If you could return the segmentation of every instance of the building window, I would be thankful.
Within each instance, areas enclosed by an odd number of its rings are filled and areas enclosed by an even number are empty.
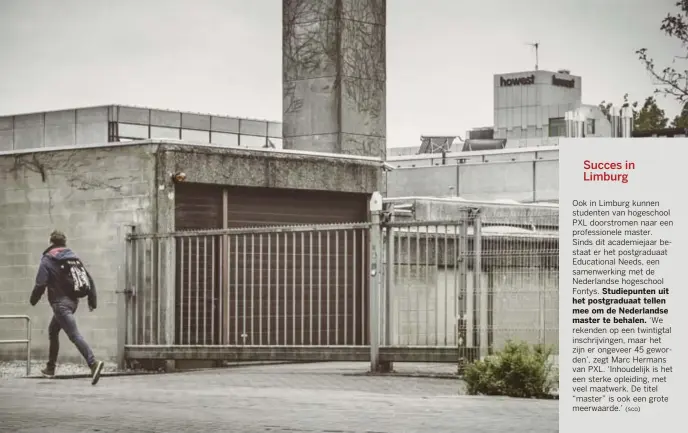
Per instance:
[[[549,137],[566,137],[566,123],[565,118],[562,117],[558,118],[549,118]]]
[[[586,135],[591,136],[595,134],[595,119],[587,119],[586,122]]]

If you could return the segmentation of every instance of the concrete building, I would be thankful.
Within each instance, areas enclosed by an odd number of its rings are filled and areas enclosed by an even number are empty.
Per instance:
[[[0,117],[0,151],[20,151],[33,149],[92,145],[113,142],[153,139],[176,140],[221,146],[255,148],[269,147],[278,149],[282,147],[282,125],[278,122],[214,115],[118,105],[103,106],[71,109]]]
[[[118,326],[117,293],[122,291],[122,277],[125,264],[125,235],[132,225],[140,232],[168,233],[175,230],[219,229],[225,227],[312,223],[364,222],[368,219],[368,201],[372,192],[381,189],[380,161],[374,158],[268,149],[241,149],[162,140],[149,140],[54,149],[0,151],[0,314],[26,314],[32,317],[34,357],[46,359],[48,346],[47,327],[52,314],[45,301],[32,309],[28,302],[39,260],[51,230],[58,227],[67,233],[69,245],[81,255],[98,282],[99,308],[92,314],[83,311],[79,316],[80,328],[98,355],[110,359],[116,356]],[[3,321],[0,331],[0,340],[21,338],[23,323]],[[22,358],[24,349],[18,345],[2,345],[0,355],[4,358]],[[79,360],[79,354],[72,345],[63,344],[61,360]],[[174,175],[182,172],[184,182],[175,181]],[[169,272],[162,261],[160,272]]]
[[[283,124],[273,122],[125,106],[109,106],[0,117],[0,269],[0,314],[30,314],[27,298],[47,236],[55,226],[66,230],[70,244],[82,255],[98,281],[100,306],[93,316],[80,316],[81,328],[100,356],[113,359],[128,331],[117,326],[128,311],[117,309],[125,281],[125,235],[132,225],[139,231],[168,234],[175,230],[226,229],[234,227],[365,222],[369,219],[369,202],[374,191],[384,191],[382,164],[386,153],[385,88],[386,77],[385,46],[386,1],[364,0],[355,2],[309,1],[283,1]],[[195,253],[169,245],[143,254],[159,264],[142,281],[151,285],[169,275],[178,282],[155,293],[162,344],[179,344],[177,322],[182,322],[179,302],[195,302],[198,323],[199,293],[209,294],[202,309],[216,311],[217,295],[226,297],[214,259],[206,261],[210,268],[199,269],[199,254],[207,256],[206,243],[197,243]],[[34,354],[44,358],[47,350],[46,329],[52,313],[43,304],[38,314],[31,310]],[[358,299],[366,299],[365,267],[363,261],[352,266],[348,282],[357,281]],[[330,247],[326,258],[348,256],[349,240]],[[351,324],[351,332],[367,338],[365,319],[361,314]],[[19,331],[14,325],[2,325],[0,339],[16,339]],[[322,298],[349,306],[339,289],[328,292]],[[14,359],[22,348],[3,346],[1,356]],[[296,248],[296,240],[285,238],[280,242],[284,251]],[[62,359],[79,357],[74,347],[65,346]],[[199,272],[219,276],[199,286]],[[197,282],[181,292],[181,275]],[[339,266],[331,271],[328,264],[325,279],[338,277]],[[295,266],[296,252],[280,266]],[[272,275],[276,277],[280,265],[272,261]],[[152,320],[154,314],[149,310],[145,320]],[[189,264],[194,256],[196,271]],[[331,323],[328,305],[326,323]]]

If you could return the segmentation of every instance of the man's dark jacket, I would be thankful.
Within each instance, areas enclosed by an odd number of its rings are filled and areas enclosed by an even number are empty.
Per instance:
[[[58,275],[61,271],[59,265],[59,261],[65,259],[73,259],[78,258],[70,248],[51,246],[43,252],[34,288],[31,294],[30,301],[31,305],[35,306],[41,298],[46,288],[48,288],[48,300],[51,305],[56,303],[65,298],[78,302],[78,299],[67,295],[64,287],[60,287]],[[91,275],[87,273],[91,285],[91,289],[87,298],[89,307],[95,309],[97,305],[96,287]]]

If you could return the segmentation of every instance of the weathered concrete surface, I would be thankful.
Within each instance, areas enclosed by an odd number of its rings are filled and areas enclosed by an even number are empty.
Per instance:
[[[384,158],[386,153],[386,46],[385,42],[386,0],[283,0],[283,118],[284,148],[371,156]]]
[[[143,144],[121,145],[65,150],[45,150],[33,153],[13,153],[0,155],[0,306],[0,314],[26,314],[32,317],[33,357],[46,359],[48,343],[47,328],[52,313],[44,300],[33,309],[28,302],[41,252],[47,247],[49,233],[56,228],[66,232],[69,243],[85,261],[98,284],[99,308],[90,314],[84,304],[77,315],[81,330],[98,356],[110,359],[116,355],[117,327],[117,290],[121,283],[127,225],[136,225],[138,231],[174,231],[174,186],[170,175],[180,170],[187,174],[187,181],[228,185],[308,189],[368,193],[375,191],[381,182],[381,170],[377,162],[333,157],[198,146],[151,141]],[[24,339],[24,323],[3,321],[0,325],[0,339]],[[21,359],[26,355],[22,345],[1,345],[0,359]],[[63,336],[60,360],[81,361],[74,346]]]
[[[152,222],[151,212],[155,177],[155,159],[149,147],[115,147],[44,152],[0,156],[0,272],[0,314],[26,314],[32,317],[33,357],[47,358],[48,337],[47,328],[52,315],[45,296],[37,306],[32,308],[28,302],[42,251],[47,247],[49,234],[55,227],[67,233],[68,244],[82,257],[96,281],[99,296],[97,311],[90,313],[83,302],[76,316],[82,333],[98,356],[109,358],[115,355],[117,328],[116,290],[119,276],[118,269],[124,261],[124,228],[127,223],[150,229]],[[3,321],[0,325],[0,339],[15,339],[23,337],[24,323]],[[82,361],[79,353],[63,334],[60,360]],[[2,345],[0,349],[0,357],[7,359],[21,359],[26,356],[23,347]]]
[[[162,151],[161,162],[161,175],[182,171],[187,175],[187,182],[207,183],[224,185],[318,190],[372,194],[381,184],[382,172],[379,162],[308,154],[299,154],[206,147],[195,147],[180,145],[166,145]],[[172,186],[169,174],[164,180],[168,186]]]
[[[87,379],[54,381],[17,379],[0,382],[0,418],[5,431],[21,431],[63,433],[78,431],[217,432],[379,432],[454,433],[460,431],[483,432],[514,432],[533,433],[558,431],[558,402],[514,399],[458,396],[459,382],[455,380],[349,376],[343,376],[342,372],[362,372],[366,366],[359,364],[310,365],[258,367],[157,376],[103,378],[98,386],[92,387]]]

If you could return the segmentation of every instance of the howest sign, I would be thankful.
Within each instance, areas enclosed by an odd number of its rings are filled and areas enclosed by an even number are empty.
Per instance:
[[[500,86],[503,87],[517,86],[526,85],[531,85],[535,83],[535,74],[530,76],[522,77],[508,78],[500,77]]]
[[[552,75],[552,85],[562,87],[570,88],[574,88],[575,86],[575,80],[573,79],[568,80],[560,78],[557,78],[556,75]]]

